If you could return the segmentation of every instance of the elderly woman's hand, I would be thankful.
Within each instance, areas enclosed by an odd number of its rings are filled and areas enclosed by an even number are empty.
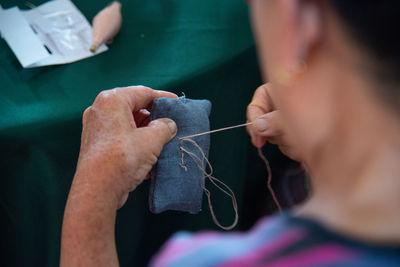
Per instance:
[[[64,215],[62,236],[60,266],[119,266],[116,250],[114,229],[117,209],[124,204],[130,191],[134,190],[144,179],[156,161],[164,145],[174,137],[177,131],[176,125],[172,120],[166,119],[155,120],[149,123],[149,111],[155,98],[160,97],[166,97],[177,98],[175,94],[154,90],[141,86],[135,86],[104,91],[98,96],[92,106],[84,112],[81,146],[77,169],[69,195]]]
[[[149,113],[153,100],[158,97],[178,97],[170,92],[157,91],[141,86],[135,86],[104,91],[99,94],[93,104],[84,113],[81,146],[77,170],[73,184],[71,195],[78,189],[81,193],[85,190],[91,190],[103,195],[111,202],[115,202],[118,208],[124,204],[130,191],[134,190],[144,179],[155,163],[164,145],[174,137],[177,131],[175,123],[168,119],[155,120],[149,123]]]
[[[264,84],[256,89],[251,102],[247,108],[247,121],[253,123],[247,126],[247,130],[251,138],[252,144],[260,149],[267,142],[278,145],[282,153],[295,160],[300,161],[301,160],[296,152],[294,146],[289,142],[288,134],[284,130],[282,119],[280,110],[276,110],[270,94],[271,88],[269,84]]]

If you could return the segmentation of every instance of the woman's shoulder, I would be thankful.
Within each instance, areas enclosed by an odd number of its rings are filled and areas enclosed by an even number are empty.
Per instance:
[[[334,233],[325,228],[313,220],[291,216],[288,212],[284,214],[262,218],[249,232],[233,232],[229,233],[205,232],[198,234],[191,234],[187,232],[181,232],[174,235],[164,246],[161,251],[154,259],[152,263],[153,266],[272,266],[296,266],[303,265],[324,266],[347,265],[355,266],[359,265],[370,266],[382,265],[387,266],[398,266],[400,262],[400,248],[373,246],[356,241]]]

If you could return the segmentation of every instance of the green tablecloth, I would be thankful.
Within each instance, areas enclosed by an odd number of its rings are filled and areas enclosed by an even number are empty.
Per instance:
[[[168,90],[180,94],[184,92],[188,98],[206,98],[212,101],[213,108],[210,120],[212,129],[243,123],[245,119],[245,109],[255,88],[261,83],[246,5],[243,0],[170,0],[134,1],[122,1],[123,25],[122,30],[106,53],[71,64],[33,69],[23,69],[5,42],[0,38],[0,231],[1,248],[0,266],[57,266],[59,258],[60,238],[63,212],[79,152],[82,112],[101,90],[122,86],[143,84],[156,89]],[[116,232],[117,245],[121,266],[144,266],[150,257],[174,231],[187,230],[217,229],[213,223],[205,201],[202,212],[198,216],[169,211],[159,215],[151,214],[148,209],[148,193],[149,185],[147,181],[129,196],[128,202],[118,213]],[[266,194],[264,178],[253,174],[265,171],[250,145],[248,136],[243,128],[211,136],[210,160],[215,169],[215,176],[227,183],[237,195],[241,217],[238,229],[248,228],[259,215],[254,204],[269,198]],[[220,192],[212,189],[214,209],[224,225],[229,223],[234,219],[230,201]],[[87,18],[91,19],[108,1],[77,1],[73,1]],[[25,1],[1,1],[3,8],[19,5],[23,9]],[[246,198],[245,191],[249,192],[247,209],[243,208]],[[261,190],[261,197],[254,198],[256,189]],[[44,1],[30,0],[37,6]]]

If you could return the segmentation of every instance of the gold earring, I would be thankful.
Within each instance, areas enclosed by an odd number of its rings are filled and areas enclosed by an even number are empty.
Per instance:
[[[275,80],[276,80],[278,84],[285,86],[289,86],[292,82],[292,76],[290,71],[286,69],[282,68],[278,68],[275,73]]]
[[[307,64],[304,60],[300,60],[297,65],[290,70],[283,68],[278,68],[275,73],[275,78],[278,83],[284,86],[289,86],[293,84],[300,76],[306,72],[308,68]]]

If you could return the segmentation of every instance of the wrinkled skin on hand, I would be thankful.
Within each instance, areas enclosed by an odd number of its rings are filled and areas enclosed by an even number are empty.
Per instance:
[[[142,86],[118,88],[101,92],[97,97],[92,106],[86,109],[83,116],[83,125],[80,154],[74,184],[82,183],[88,186],[105,193],[121,207],[125,202],[129,193],[142,183],[148,173],[156,162],[164,144],[170,141],[176,133],[176,126],[174,122],[168,119],[162,119],[149,122],[149,110],[154,99],[158,97],[178,97],[172,93],[153,90]]]

